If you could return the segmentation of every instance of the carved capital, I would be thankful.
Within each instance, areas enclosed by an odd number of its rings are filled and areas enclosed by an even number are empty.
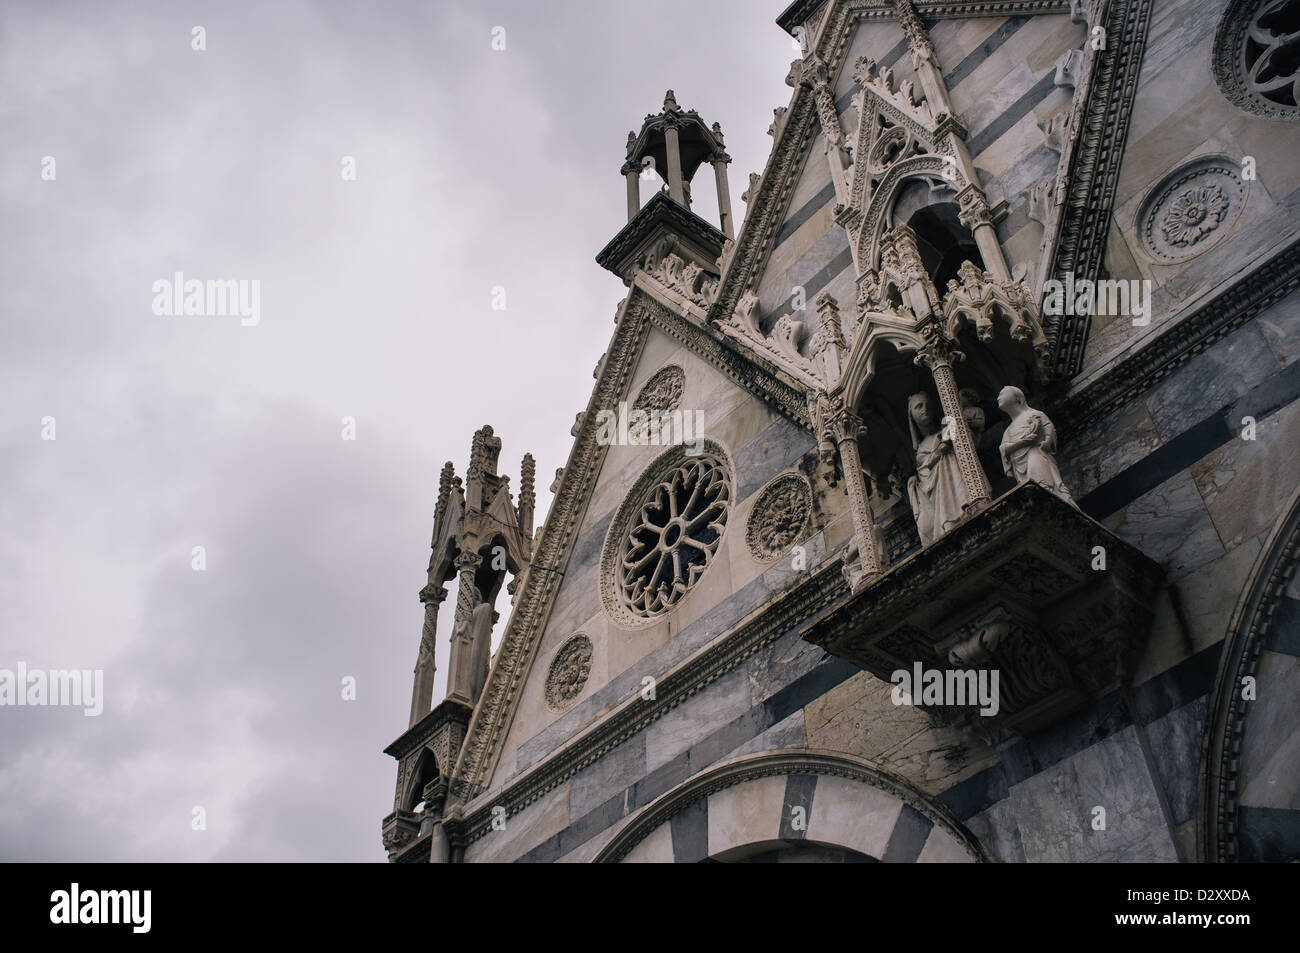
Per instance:
[[[453,562],[455,567],[459,572],[476,571],[478,567],[482,562],[482,556],[477,553],[470,551],[461,551],[456,556]]]
[[[841,407],[832,412],[826,423],[827,431],[831,438],[837,445],[856,440],[866,429],[860,417],[845,408]]]
[[[418,595],[420,602],[427,604],[439,605],[444,601],[447,595],[447,591],[444,587],[435,585],[431,583],[421,589]]]
[[[930,322],[921,330],[927,339],[925,344],[917,350],[914,361],[917,366],[923,366],[932,372],[939,368],[950,368],[955,364],[965,359],[965,354],[956,347],[954,343],[942,336],[937,322]]]
[[[974,185],[969,185],[958,194],[959,214],[959,220],[962,225],[973,232],[976,228],[985,225],[992,225],[991,211],[983,192]]]

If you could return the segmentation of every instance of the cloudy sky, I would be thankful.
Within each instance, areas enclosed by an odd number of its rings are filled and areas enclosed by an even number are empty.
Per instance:
[[[660,107],[665,89],[726,131],[734,202],[767,158],[772,107],[789,102],[783,78],[795,51],[774,22],[785,2],[662,0],[652,4],[589,2],[58,2],[10,0],[0,7],[0,303],[0,668],[103,669],[104,714],[54,707],[0,707],[0,860],[383,860],[379,822],[391,807],[395,765],[381,750],[406,727],[438,470],[449,458],[463,474],[474,429],[490,422],[503,440],[501,463],[517,492],[521,454],[536,455],[541,512],[553,471],[566,461],[574,415],[585,407],[623,286],[592,259],[626,220],[622,152],[627,132]],[[155,315],[153,284],[178,272],[189,278],[260,281],[260,318]],[[696,210],[717,222],[710,174],[695,187]],[[438,699],[446,676],[446,623],[440,625]],[[343,417],[356,419],[356,440],[342,440]],[[343,678],[356,679],[356,701],[342,699]],[[505,288],[505,311],[491,309],[493,288]],[[207,830],[191,829],[194,807],[204,808]],[[204,546],[206,570],[192,569],[194,546]],[[493,27],[504,27],[505,50],[492,49]],[[356,180],[341,175],[345,156],[355,157]],[[207,49],[191,48],[200,25]]]

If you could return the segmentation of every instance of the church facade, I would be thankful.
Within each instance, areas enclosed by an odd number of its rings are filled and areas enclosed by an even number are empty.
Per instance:
[[[668,95],[625,144],[628,223],[596,257],[628,287],[544,524],[534,528],[535,463],[525,454],[517,501],[498,467],[502,445],[489,426],[475,433],[464,477],[448,462],[440,480],[409,726],[389,747],[398,781],[382,837],[391,862],[786,862],[1286,861],[1300,859],[1300,334],[1300,4],[1282,0],[797,0],[777,20],[799,45],[765,169],[747,181],[743,227],[734,228],[724,132]],[[690,186],[707,163],[716,183],[719,211],[693,209]],[[450,640],[447,697],[432,700],[435,639]],[[450,593],[457,604],[451,633],[437,633],[437,608]],[[494,654],[491,631],[504,601],[510,614]],[[647,168],[666,184],[643,202]]]

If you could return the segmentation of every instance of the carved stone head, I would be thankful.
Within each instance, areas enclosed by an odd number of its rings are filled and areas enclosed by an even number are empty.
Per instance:
[[[908,411],[909,419],[922,436],[928,436],[938,431],[938,426],[934,418],[934,410],[932,401],[928,393],[919,390],[908,398]]]
[[[1017,417],[1027,409],[1026,399],[1021,389],[1011,386],[1006,386],[999,392],[997,400],[999,408],[1013,418]]]

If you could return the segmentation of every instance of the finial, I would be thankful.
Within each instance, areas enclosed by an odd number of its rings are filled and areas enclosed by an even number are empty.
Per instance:
[[[435,512],[435,524],[439,520],[446,508],[452,486],[454,475],[454,467],[452,461],[447,461],[442,468],[440,475],[439,488]]]
[[[667,89],[663,105],[664,111],[679,111],[679,107],[672,89]]]
[[[497,460],[502,444],[500,438],[495,437],[493,428],[489,425],[485,425],[474,434],[471,451],[470,476],[486,473],[496,477]]]
[[[525,453],[521,465],[521,475],[520,498],[521,505],[526,502],[530,508],[535,504],[535,475],[536,469],[535,460],[531,453]]]

